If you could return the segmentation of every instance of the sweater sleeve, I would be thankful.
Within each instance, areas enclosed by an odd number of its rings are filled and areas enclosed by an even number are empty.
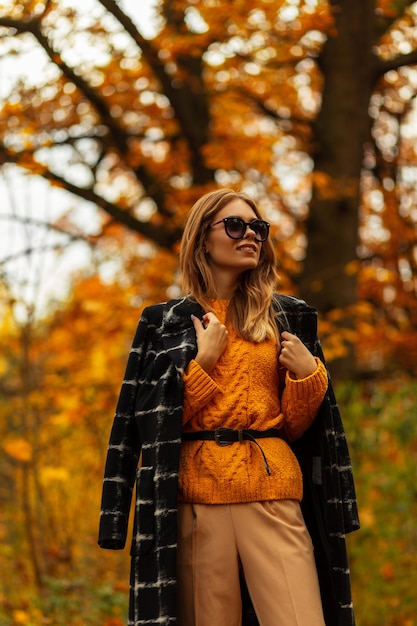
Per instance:
[[[189,364],[183,375],[184,387],[183,422],[183,426],[191,419],[194,414],[202,409],[215,395],[221,391],[220,388],[204,369],[193,359]]]
[[[308,428],[314,420],[325,395],[328,385],[328,377],[326,368],[320,359],[315,357],[317,364],[316,370],[308,377],[301,379],[296,379],[292,378],[290,372],[286,371],[286,384],[282,396],[282,410],[284,417],[284,429],[289,441],[293,441],[299,438]]]

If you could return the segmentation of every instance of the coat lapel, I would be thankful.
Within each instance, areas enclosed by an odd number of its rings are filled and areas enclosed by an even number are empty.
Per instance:
[[[182,373],[189,362],[196,355],[197,351],[196,337],[191,315],[195,315],[201,318],[203,314],[201,307],[196,303],[187,298],[183,298],[179,300],[174,300],[167,302],[164,308],[162,324],[162,339],[164,347],[167,353]]]
[[[318,313],[316,309],[306,304],[305,302],[290,296],[280,294],[276,294],[274,302],[275,304],[280,332],[287,331],[297,335],[306,346],[314,353],[317,334]]]

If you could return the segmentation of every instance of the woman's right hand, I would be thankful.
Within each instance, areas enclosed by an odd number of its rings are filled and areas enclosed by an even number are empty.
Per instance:
[[[198,351],[195,360],[208,374],[210,374],[218,359],[224,351],[228,342],[228,332],[225,325],[221,323],[214,313],[210,312],[203,315],[202,321],[198,318],[192,315],[192,319],[196,334]]]

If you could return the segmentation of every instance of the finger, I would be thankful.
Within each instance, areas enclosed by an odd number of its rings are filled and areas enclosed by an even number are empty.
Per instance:
[[[287,358],[281,353],[278,358],[280,365],[284,367],[289,370],[291,370],[291,366],[292,364],[291,359]]]
[[[290,342],[292,337],[290,333],[286,333],[286,336],[281,335],[281,340],[280,344],[281,346],[281,350],[282,350],[289,347],[291,345]]]
[[[202,316],[203,321],[204,325],[208,325],[211,322],[219,322],[219,320],[214,313],[210,312],[207,313]]]
[[[203,330],[204,332],[204,327],[202,322],[197,316],[193,315],[191,315],[191,317],[196,333],[197,337]]]

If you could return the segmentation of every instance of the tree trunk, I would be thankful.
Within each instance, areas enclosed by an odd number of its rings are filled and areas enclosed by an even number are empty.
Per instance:
[[[300,294],[324,314],[336,308],[345,308],[356,303],[356,279],[351,265],[357,258],[360,194],[360,184],[364,147],[370,128],[368,108],[373,86],[375,58],[373,53],[375,18],[375,0],[334,0],[331,4],[334,10],[336,33],[328,38],[319,60],[324,80],[321,109],[315,124],[313,154],[314,162],[313,191],[307,228],[308,244],[304,270],[300,285]],[[335,368],[342,375],[347,375],[352,368],[352,353]]]

